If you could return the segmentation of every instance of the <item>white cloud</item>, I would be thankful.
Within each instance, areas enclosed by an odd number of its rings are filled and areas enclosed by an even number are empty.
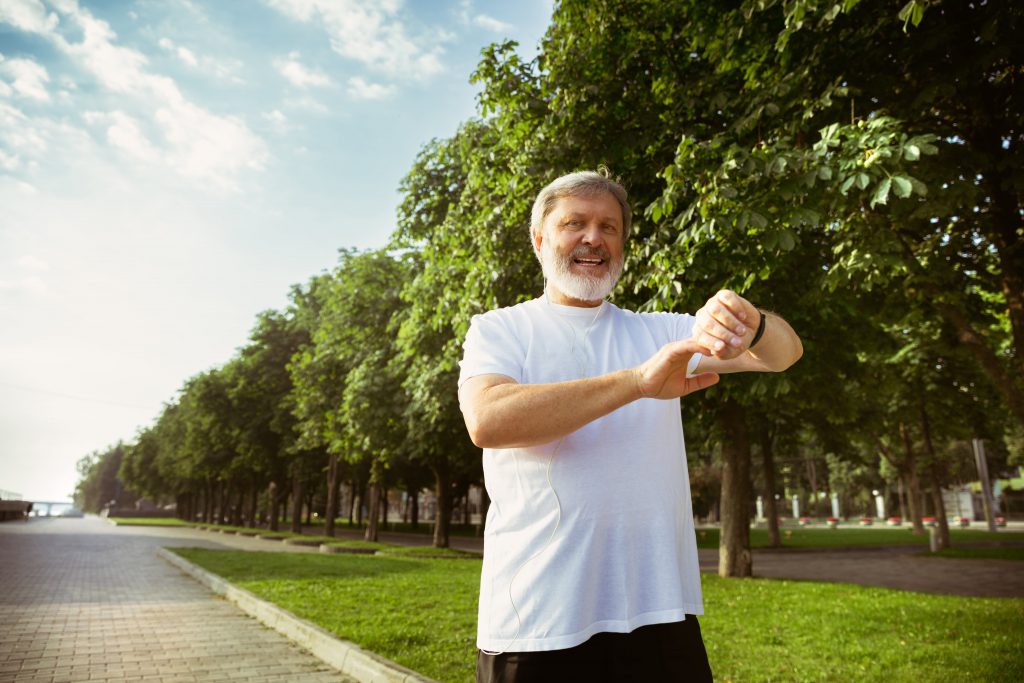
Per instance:
[[[349,95],[356,99],[367,100],[374,100],[386,98],[393,94],[395,90],[394,86],[390,86],[374,83],[369,83],[362,78],[358,77],[349,78],[348,85],[348,91]]]
[[[149,61],[141,52],[115,44],[117,36],[106,22],[96,18],[87,9],[79,7],[76,0],[62,0],[52,3],[62,16],[60,20],[40,19],[34,0],[0,0],[0,19],[42,34],[110,91],[131,97],[121,107],[134,107],[136,116],[149,117],[162,136],[167,148],[158,149],[146,139],[139,122],[120,111],[112,112],[105,138],[110,144],[142,161],[165,163],[182,175],[200,181],[206,186],[228,189],[235,188],[237,174],[245,169],[261,169],[267,157],[266,145],[240,118],[212,113],[193,103],[184,96],[173,79],[149,71]],[[6,147],[8,156],[19,154],[31,141],[3,119],[22,116],[20,111],[5,111],[0,102],[0,145]],[[82,36],[78,42],[69,41],[60,29],[72,28],[70,35]],[[180,59],[183,54],[167,39],[159,44],[166,49],[173,48]],[[17,8],[19,13],[11,12],[8,6]]]
[[[18,259],[16,263],[19,267],[27,270],[42,271],[48,271],[50,267],[48,263],[30,254],[26,254]]]
[[[515,28],[513,25],[499,20],[488,15],[479,13],[474,13],[472,0],[462,0],[457,11],[458,16],[462,24],[476,26],[497,33],[508,33]]]
[[[261,170],[266,162],[267,154],[263,141],[252,133],[243,121],[233,117],[216,116],[193,104],[183,101],[158,110],[155,118],[163,129],[163,133],[170,145],[169,158],[171,165],[184,175],[193,178],[210,181],[225,189],[234,189],[233,177],[244,169]]]
[[[178,47],[176,51],[179,59],[190,66],[195,67],[199,67],[199,61],[191,50],[183,47]]]
[[[0,53],[0,75],[5,75],[12,79],[9,85],[0,90],[0,96],[12,92],[22,97],[46,102],[50,100],[50,96],[46,89],[46,83],[50,80],[47,70],[41,65],[29,59],[15,58],[6,58]]]
[[[269,112],[264,112],[262,116],[270,125],[272,129],[278,132],[285,132],[290,128],[288,118],[284,113],[277,109],[274,110]]]
[[[0,294],[31,294],[38,295],[45,294],[47,290],[45,282],[37,276],[29,276],[29,277],[13,280],[0,280]]]
[[[496,33],[509,33],[515,26],[484,14],[478,14],[472,18],[473,24]]]
[[[444,51],[434,33],[414,38],[409,35],[407,27],[399,13],[402,3],[397,0],[266,0],[269,4],[293,19],[302,22],[310,22],[319,19],[327,32],[334,51],[378,71],[396,77],[416,79],[432,76],[443,70],[440,58]]]
[[[106,138],[109,143],[134,158],[151,163],[160,161],[160,153],[152,144],[143,132],[137,120],[120,110],[116,110],[108,113],[96,112],[88,112],[83,116],[87,123],[106,125]]]
[[[288,108],[312,113],[320,115],[326,115],[331,111],[328,107],[319,101],[308,95],[304,95],[299,97],[285,99],[283,105]]]
[[[21,156],[30,157],[36,157],[46,152],[48,145],[46,141],[46,136],[38,126],[18,108],[0,102],[0,146],[6,148],[7,161],[6,165],[17,165],[17,161]]]
[[[12,173],[17,170],[21,165],[20,159],[16,156],[8,153],[1,149],[0,150],[0,170],[10,173]]]
[[[241,61],[234,59],[220,59],[204,55],[197,55],[195,51],[186,47],[177,44],[167,37],[162,37],[157,44],[166,51],[172,53],[182,62],[192,68],[213,76],[218,79],[230,81],[236,83],[242,83],[242,79],[238,78],[237,73],[243,65]]]
[[[274,60],[274,66],[285,78],[295,86],[303,89],[311,87],[323,87],[331,85],[331,80],[327,75],[320,71],[308,68],[299,61],[301,57],[299,52],[293,51],[287,57]]]
[[[48,13],[44,5],[37,0],[0,0],[0,21],[10,24],[20,29],[34,33],[44,33],[50,31],[57,26],[59,20],[56,14]]]

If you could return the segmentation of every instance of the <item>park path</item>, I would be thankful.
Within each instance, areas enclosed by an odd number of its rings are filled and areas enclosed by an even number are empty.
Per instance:
[[[759,577],[851,583],[927,593],[975,597],[1024,598],[1024,562],[1002,560],[928,557],[921,545],[831,550],[753,550],[754,575]],[[711,572],[717,570],[717,550],[702,551],[702,571],[706,568],[703,554],[707,553]]]
[[[1024,598],[1024,563],[998,560],[928,557],[922,545],[909,545],[823,550],[786,549],[782,550],[761,549],[752,551],[754,576],[766,578],[841,582],[929,593],[977,597],[1011,597]],[[381,541],[409,545],[429,545],[432,539],[426,534],[380,532]],[[699,549],[699,561],[702,572],[718,572],[718,549]],[[450,536],[451,546],[461,549],[483,551],[482,538]],[[338,537],[359,538],[360,533],[340,525],[337,530]],[[1007,534],[1011,542],[1024,544],[1024,533]],[[310,527],[307,533],[317,533],[316,528]]]
[[[62,681],[179,683],[203,681],[326,683],[352,681],[243,613],[155,555],[161,545],[243,549],[245,539],[207,534],[162,534],[130,527],[115,527],[97,518],[79,519],[38,519],[0,524],[0,682],[57,683]]]

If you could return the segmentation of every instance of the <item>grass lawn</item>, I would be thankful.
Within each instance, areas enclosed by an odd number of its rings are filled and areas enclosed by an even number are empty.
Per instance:
[[[1024,600],[949,597],[851,585],[759,579],[729,580],[704,574],[705,610],[701,624],[716,680],[735,683],[759,681],[955,681],[1024,681],[1024,661],[1019,644],[1024,641]],[[439,681],[461,683],[474,679],[476,601],[480,567],[479,562],[354,555],[321,555],[173,549],[178,554],[278,605],[345,638]]]
[[[192,525],[176,518],[136,518],[114,517],[107,518],[119,526],[190,526]]]
[[[980,559],[991,559],[1024,561],[1024,547],[986,547],[958,548],[954,547],[937,552],[935,556],[942,557],[946,557]]]
[[[927,534],[916,537],[909,529],[894,528],[785,528],[780,530],[783,548],[827,548],[893,545],[920,545],[927,548],[929,542]],[[951,542],[954,547],[960,543],[999,541],[1024,542],[1024,533],[1003,531],[994,533],[989,531],[958,529],[950,529]],[[698,548],[718,548],[719,530],[715,528],[697,529]],[[752,548],[767,548],[769,544],[768,530],[764,528],[752,528],[750,534]]]

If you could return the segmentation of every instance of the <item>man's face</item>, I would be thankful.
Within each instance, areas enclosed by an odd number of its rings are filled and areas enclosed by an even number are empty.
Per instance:
[[[560,198],[544,221],[542,235],[534,235],[534,242],[541,255],[543,271],[552,288],[550,295],[556,303],[572,305],[596,304],[608,296],[620,277],[623,265],[623,224],[621,207],[613,195],[604,192],[590,196],[572,196]]]

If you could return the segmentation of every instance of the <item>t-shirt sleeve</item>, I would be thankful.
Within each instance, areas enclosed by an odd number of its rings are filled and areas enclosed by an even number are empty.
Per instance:
[[[464,355],[460,365],[459,386],[472,377],[489,374],[499,374],[507,376],[518,382],[522,382],[525,354],[518,339],[500,317],[492,312],[487,314],[477,315],[472,318],[470,327],[463,345]]]

